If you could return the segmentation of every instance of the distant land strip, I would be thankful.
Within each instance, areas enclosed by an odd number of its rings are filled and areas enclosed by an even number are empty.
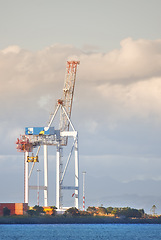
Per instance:
[[[25,217],[14,216],[12,217],[0,217],[0,224],[161,224],[161,218],[144,218],[146,219],[138,218],[133,219],[129,218],[121,219],[121,218],[101,217],[96,216],[94,217],[66,217],[62,216],[56,217],[40,217],[42,216],[36,217]]]

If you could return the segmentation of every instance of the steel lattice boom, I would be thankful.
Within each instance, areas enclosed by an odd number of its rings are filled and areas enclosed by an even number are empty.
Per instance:
[[[81,62],[77,61],[67,61],[66,76],[63,91],[63,95],[62,99],[63,101],[63,105],[69,118],[71,117],[72,104],[73,100],[74,89],[75,85],[76,75],[77,65]],[[65,113],[62,110],[62,114],[60,122],[60,131],[68,131],[69,129],[69,122],[67,117]]]

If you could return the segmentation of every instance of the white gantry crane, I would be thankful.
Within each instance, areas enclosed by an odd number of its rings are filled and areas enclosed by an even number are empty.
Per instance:
[[[35,165],[38,161],[38,156],[40,148],[43,144],[44,148],[44,186],[39,186],[39,190],[40,189],[44,190],[44,206],[48,206],[48,149],[47,151],[48,145],[52,145],[56,146],[56,206],[58,210],[63,208],[62,199],[63,201],[62,191],[63,189],[70,190],[74,190],[75,203],[75,207],[79,209],[79,167],[78,144],[78,133],[75,129],[71,121],[71,114],[73,98],[76,77],[77,67],[80,62],[78,61],[67,61],[66,73],[64,86],[63,90],[63,94],[62,98],[57,100],[55,112],[51,116],[49,123],[46,127],[27,127],[25,130],[25,134],[19,137],[16,142],[18,151],[23,151],[25,155],[24,186],[24,202],[29,204],[29,189],[37,189],[37,186],[29,186],[29,180]],[[73,151],[75,156],[75,182],[74,186],[64,186],[64,178],[71,158]],[[66,162],[64,169],[63,170],[62,152],[63,146],[67,146],[68,142],[68,137],[73,138],[73,143],[68,156]],[[59,128],[55,129],[52,125],[56,116],[60,111],[60,117]],[[37,149],[36,155],[34,157],[33,150]],[[31,161],[32,165],[29,172],[29,164]]]

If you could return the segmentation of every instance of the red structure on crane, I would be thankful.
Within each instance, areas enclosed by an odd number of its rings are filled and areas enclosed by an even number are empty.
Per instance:
[[[16,149],[20,152],[32,152],[33,150],[33,144],[29,142],[29,140],[25,135],[21,135],[20,138],[17,138],[16,145],[17,145]]]

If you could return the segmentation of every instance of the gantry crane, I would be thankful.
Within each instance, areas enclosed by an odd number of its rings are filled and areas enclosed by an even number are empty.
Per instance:
[[[66,72],[62,98],[57,100],[55,112],[52,114],[48,124],[46,127],[29,127],[25,128],[25,134],[21,136],[17,140],[17,150],[25,152],[25,165],[24,188],[24,202],[27,203],[29,202],[29,188],[37,188],[33,186],[29,186],[29,179],[32,173],[35,163],[39,162],[38,157],[40,148],[43,144],[44,148],[44,186],[39,188],[44,190],[44,206],[48,206],[48,168],[47,145],[53,145],[57,147],[56,156],[56,205],[57,209],[62,209],[62,189],[72,189],[76,192],[74,193],[75,199],[75,207],[79,209],[79,168],[78,145],[78,133],[75,129],[71,121],[71,114],[73,99],[77,68],[80,62],[78,61],[67,61]],[[73,151],[75,152],[75,186],[64,186],[63,183],[64,179]],[[62,154],[61,154],[63,146],[67,146],[68,141],[68,137],[73,137],[73,143],[64,168],[62,162]],[[57,130],[53,127],[51,127],[57,114],[60,109],[60,118],[59,127]],[[32,162],[32,166],[29,174],[29,163]],[[36,155],[34,157],[33,150],[37,149]]]

